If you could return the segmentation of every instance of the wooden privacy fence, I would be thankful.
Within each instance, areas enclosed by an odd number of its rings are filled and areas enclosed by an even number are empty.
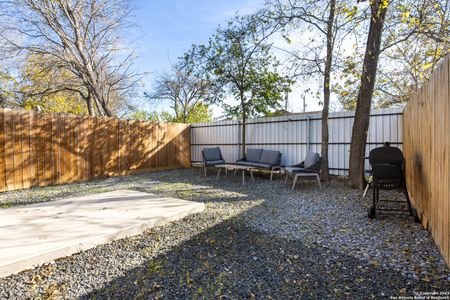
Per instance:
[[[404,152],[406,160],[406,176],[409,193],[413,205],[417,208],[423,224],[431,233],[446,261],[450,265],[450,167],[449,161],[450,149],[450,103],[449,80],[450,56],[438,67],[431,78],[409,101],[404,113]]]
[[[91,117],[26,111],[22,110],[0,109],[0,191],[14,190],[36,186],[42,186],[88,180],[96,178],[126,174],[138,171],[145,171],[181,167],[188,167],[190,163],[190,130],[188,125],[175,123],[160,123],[97,117]]]

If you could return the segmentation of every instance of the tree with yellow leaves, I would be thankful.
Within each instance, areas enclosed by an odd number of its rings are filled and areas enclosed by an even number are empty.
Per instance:
[[[19,92],[22,96],[20,107],[27,109],[35,109],[38,107],[45,111],[54,112],[63,112],[77,114],[89,114],[85,102],[80,94],[83,88],[77,85],[77,79],[65,69],[55,68],[53,63],[50,58],[39,55],[29,55],[24,66],[21,74],[22,82]]]

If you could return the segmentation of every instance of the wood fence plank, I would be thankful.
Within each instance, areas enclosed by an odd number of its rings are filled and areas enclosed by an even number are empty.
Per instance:
[[[89,127],[88,118],[86,117],[82,117],[81,123],[80,134],[81,156],[82,163],[81,165],[82,169],[82,173],[81,180],[85,181],[90,179],[89,174],[89,152],[88,145]]]
[[[97,178],[101,176],[101,150],[100,146],[101,142],[101,130],[100,125],[101,127],[100,119],[96,117],[93,121],[94,138],[93,139],[94,146],[93,153],[94,173],[94,178]]]
[[[163,130],[162,125],[159,121],[156,126],[156,139],[155,158],[155,163],[156,161],[155,167],[157,168],[161,167],[162,163],[162,152],[163,136]]]
[[[124,145],[123,136],[123,121],[121,120],[119,120],[117,125],[118,145],[118,151],[117,155],[118,165],[118,172],[119,174],[123,174],[123,168],[124,170],[123,163],[123,150]]]
[[[31,186],[38,186],[38,182],[37,169],[38,168],[37,161],[38,150],[37,147],[37,137],[36,139],[37,131],[37,127],[36,114],[35,112],[31,112],[29,113],[30,121],[30,138],[29,136],[30,144],[30,182]]]
[[[0,109],[0,191],[12,190],[37,186],[44,186],[52,184],[60,184],[99,177],[125,174],[131,171],[146,170],[182,166],[185,158],[190,158],[190,154],[185,154],[185,149],[189,149],[189,140],[184,138],[186,125],[167,123],[159,123],[96,117],[84,117],[65,114],[53,114],[42,112],[33,112],[20,110]]]
[[[101,139],[101,145],[100,149],[101,155],[101,177],[104,177],[103,178],[107,176],[107,170],[110,153],[109,155],[109,133],[108,131],[106,118],[101,118],[100,128],[101,132],[100,131]]]
[[[149,122],[141,122],[141,135],[143,143],[142,156],[143,159],[142,168],[147,169],[151,168],[151,153],[150,155],[151,149],[151,123]]]
[[[66,127],[66,122],[67,122],[65,114],[61,114],[59,119],[60,133],[59,157],[60,161],[60,172],[61,172],[59,180],[60,183],[64,183],[68,182],[67,176],[68,177],[69,175],[67,170],[69,164],[67,160],[68,156],[67,151],[68,139]]]
[[[22,137],[22,141],[23,175],[23,188],[27,188],[31,187],[31,168],[30,151],[31,153],[30,146],[30,112],[23,112],[21,115],[21,121],[23,128]]]
[[[95,138],[95,130],[94,126],[95,118],[89,118],[87,119],[88,123],[88,128],[87,147],[88,165],[89,163],[88,171],[89,173],[88,178],[91,179],[95,178],[95,144],[96,144],[94,140]]]
[[[108,133],[107,141],[108,155],[107,172],[108,176],[115,176],[119,173],[117,172],[118,168],[118,147],[119,147],[117,131],[118,123],[116,119],[110,119],[106,120],[106,124]]]
[[[23,189],[23,157],[22,153],[23,145],[23,125],[21,121],[21,112],[14,109],[13,114],[13,138],[14,148],[13,146],[14,152],[14,175],[15,189]]]
[[[130,127],[129,120],[125,120],[123,124],[124,128],[123,129],[123,148],[124,150],[122,155],[123,161],[123,167],[124,165],[123,171],[127,174],[129,173],[131,164],[130,163],[130,142],[131,144],[130,137]]]
[[[406,178],[410,196],[414,205],[421,214],[422,223],[430,232],[448,264],[450,265],[450,170],[449,154],[450,150],[450,124],[449,120],[450,114],[450,94],[449,89],[450,55],[434,72],[430,79],[423,86],[409,101],[404,113],[404,142],[403,146],[406,160]]]
[[[7,190],[6,177],[5,156],[5,137],[4,116],[4,109],[0,107],[0,192],[6,191]]]
[[[157,149],[157,144],[158,146],[157,139],[157,124],[156,122],[152,122],[151,127],[151,134],[150,153],[150,164],[152,168],[157,166],[157,155],[156,157]]]
[[[6,185],[6,190],[10,191],[16,189],[15,185],[14,166],[14,143],[13,130],[14,126],[13,115],[13,111],[9,109],[4,109],[4,124],[5,146],[5,163]]]
[[[42,132],[43,136],[44,150],[44,185],[48,185],[53,184],[53,166],[52,145],[53,141],[52,132],[52,118],[50,114],[44,112],[43,117],[44,123]]]
[[[76,176],[76,181],[78,181],[82,180],[82,169],[81,148],[81,143],[80,139],[81,131],[81,121],[80,116],[76,116],[74,119],[75,127],[75,145],[74,150],[75,158],[76,166],[75,164]]]
[[[53,166],[52,164],[53,170],[53,181],[56,185],[60,183],[60,177],[61,173],[60,166],[61,161],[60,158],[60,153],[59,148],[61,143],[60,128],[60,124],[59,120],[60,118],[58,114],[52,114],[51,116],[52,122],[51,120],[52,127],[51,131],[52,137],[52,152]]]

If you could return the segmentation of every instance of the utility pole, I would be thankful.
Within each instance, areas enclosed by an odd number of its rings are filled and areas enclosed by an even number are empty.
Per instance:
[[[289,105],[289,96],[288,92],[285,92],[285,99],[284,97],[285,103],[285,110],[288,111]]]
[[[302,95],[303,103],[303,112],[306,112],[306,100],[305,97],[306,99],[305,95]]]

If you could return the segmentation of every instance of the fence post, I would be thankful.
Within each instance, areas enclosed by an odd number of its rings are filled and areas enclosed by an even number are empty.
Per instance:
[[[310,149],[310,115],[307,115],[307,147],[306,151],[307,153]]]

